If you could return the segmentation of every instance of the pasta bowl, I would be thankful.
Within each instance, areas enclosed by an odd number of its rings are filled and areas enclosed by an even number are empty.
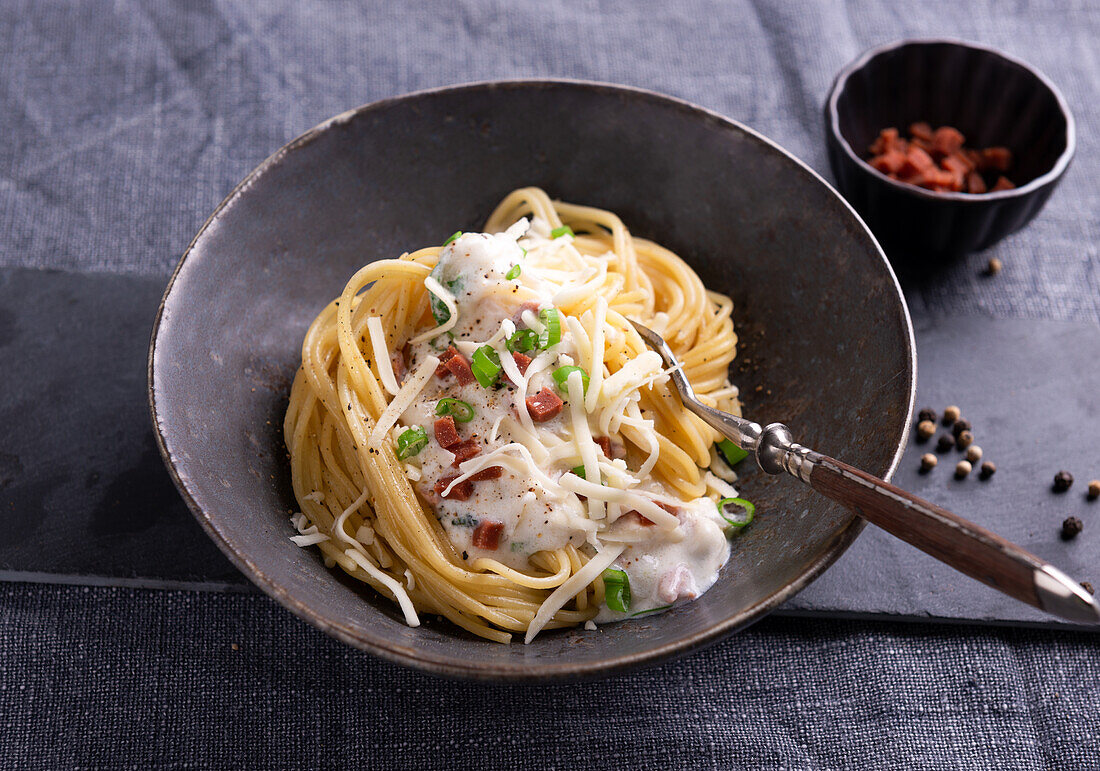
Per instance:
[[[518,81],[455,86],[378,102],[335,117],[288,144],[251,173],[215,211],[186,251],[166,291],[153,332],[149,361],[150,403],[161,452],[181,493],[208,534],[249,579],[292,612],[335,637],[389,660],[444,675],[477,679],[535,681],[603,676],[691,652],[754,622],[808,584],[844,551],[863,527],[860,519],[804,489],[741,464],[741,490],[757,504],[757,519],[738,537],[718,583],[697,600],[669,611],[598,628],[545,632],[528,645],[486,642],[432,616],[410,629],[393,602],[325,567],[318,553],[295,546],[289,517],[296,510],[281,426],[306,327],[362,264],[436,242],[457,230],[477,230],[505,191],[533,184],[560,198],[614,210],[637,235],[653,238],[680,254],[711,288],[733,297],[741,349],[731,375],[742,391],[746,413],[760,423],[781,419],[813,446],[887,479],[901,456],[912,406],[916,371],[911,324],[896,278],[871,234],[844,200],[803,163],[744,126],[682,101],[636,89],[568,81]]]

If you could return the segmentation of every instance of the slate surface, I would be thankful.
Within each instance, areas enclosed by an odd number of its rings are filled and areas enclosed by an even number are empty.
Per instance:
[[[155,448],[145,398],[145,352],[152,320],[166,280],[162,278],[0,269],[0,347],[11,373],[0,386],[0,423],[8,427],[0,441],[0,528],[12,535],[0,542],[0,579],[151,586],[184,585],[212,589],[249,590],[250,586],[203,533],[176,492]],[[935,444],[911,442],[894,481],[1006,536],[1081,579],[1100,579],[1099,503],[1085,502],[1084,483],[1100,474],[1095,438],[1100,432],[1100,371],[1088,364],[1100,347],[1100,328],[1088,323],[993,319],[983,316],[953,317],[918,315],[918,405],[958,404],[974,425],[975,437],[999,471],[990,481],[956,481],[951,474],[959,453],[946,453],[933,474],[918,474],[919,456]],[[784,612],[1051,624],[1061,623],[960,575],[880,531],[870,527],[833,568],[785,607]],[[1059,539],[1060,521],[1073,513],[1091,526],[1071,544]],[[1067,495],[1050,491],[1052,474],[1064,466],[1080,480]],[[57,323],[59,308],[67,322]]]
[[[1085,499],[1087,480],[1100,478],[1100,373],[1095,360],[1100,351],[1100,326],[1086,323],[922,314],[915,318],[918,359],[917,411],[927,405],[941,414],[946,405],[955,404],[972,423],[975,442],[998,468],[994,476],[983,482],[975,472],[960,482],[953,477],[961,452],[936,453],[936,439],[949,431],[938,424],[936,437],[920,444],[914,431],[893,482],[1007,537],[1076,578],[1100,586],[1100,502]],[[786,610],[833,613],[1059,625],[1063,623],[961,575],[874,527],[868,527],[832,568],[786,606]],[[1062,520],[1071,515],[1082,519],[1086,529],[1069,543],[1060,538]],[[1073,473],[1076,482],[1066,494],[1051,490],[1053,475],[1062,468]],[[928,451],[937,455],[939,463],[930,474],[919,473],[920,455]]]

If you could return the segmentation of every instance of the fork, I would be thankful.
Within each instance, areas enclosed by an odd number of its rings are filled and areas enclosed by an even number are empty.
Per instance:
[[[658,333],[636,322],[630,321],[644,341],[663,358],[683,405],[756,459],[762,470],[771,475],[789,474],[868,521],[953,568],[1005,594],[1054,615],[1080,623],[1100,623],[1100,611],[1093,597],[1077,582],[1058,569],[1019,546],[978,525],[850,465],[795,443],[790,429],[782,423],[761,425],[700,403],[670,347]]]

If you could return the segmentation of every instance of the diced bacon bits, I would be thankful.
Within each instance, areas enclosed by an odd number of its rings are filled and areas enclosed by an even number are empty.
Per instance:
[[[993,147],[977,150],[964,147],[965,136],[952,126],[944,126],[934,129],[926,122],[915,122],[908,127],[909,139],[903,138],[896,127],[883,129],[870,148],[869,165],[891,178],[938,192],[963,192],[974,194],[1011,189],[1016,186],[1002,174],[1009,170],[1012,160],[1011,151],[1004,147]],[[999,173],[995,182],[991,172]]]
[[[523,312],[528,311],[537,314],[539,310],[539,304],[532,301],[525,302],[516,310],[511,319],[517,327],[521,327],[525,326],[523,319]]]
[[[456,354],[448,359],[445,366],[451,373],[455,375],[459,384],[464,386],[473,383],[476,379],[473,373],[469,362],[464,356],[456,352]]]
[[[461,441],[452,416],[448,415],[434,420],[434,433],[437,443],[445,449],[449,449],[457,444]]]
[[[473,483],[468,479],[455,485],[446,495],[445,492],[450,485],[458,478],[457,474],[443,477],[436,482],[434,486],[435,492],[443,498],[464,501],[468,499],[472,494],[473,490]]]
[[[521,374],[525,374],[528,367],[531,363],[532,359],[523,353],[519,352],[512,352],[513,359],[517,367]]]
[[[435,375],[440,378],[444,378],[451,374],[450,370],[447,366],[447,362],[453,357],[459,354],[455,346],[451,345],[440,356],[440,362],[435,371]]]
[[[681,509],[676,506],[658,501],[653,502],[659,507],[663,509],[669,513],[675,516],[679,517],[681,513]]]
[[[694,599],[699,593],[693,575],[685,563],[678,563],[676,567],[664,574],[658,582],[658,595],[663,602],[672,603],[681,598]]]
[[[472,536],[472,543],[474,547],[486,550],[495,550],[499,547],[500,537],[504,529],[504,523],[492,520],[483,520],[474,530]]]
[[[551,420],[561,412],[564,403],[561,398],[546,386],[541,391],[534,395],[526,398],[526,406],[534,422],[545,422]]]
[[[635,510],[629,510],[623,517],[634,517],[640,525],[646,527],[651,527],[656,524],[644,516],[639,512]]]
[[[485,481],[499,479],[503,473],[503,467],[499,466],[489,466],[475,473],[469,477],[469,481]]]
[[[605,457],[611,458],[611,441],[608,436],[595,437],[595,441],[601,448]]]
[[[475,457],[480,453],[480,445],[475,437],[464,441],[457,442],[446,448],[455,455],[452,466],[456,468],[462,463]]]

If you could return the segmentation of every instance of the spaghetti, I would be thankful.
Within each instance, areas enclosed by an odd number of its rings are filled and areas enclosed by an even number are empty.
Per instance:
[[[739,414],[738,390],[727,381],[736,343],[729,298],[706,290],[699,278],[674,252],[635,236],[609,211],[553,201],[536,187],[510,193],[489,217],[483,233],[456,234],[446,244],[367,264],[309,326],[284,425],[299,513],[293,517],[298,545],[319,547],[325,560],[395,601],[411,627],[425,614],[436,614],[483,638],[506,643],[518,631],[529,641],[541,630],[622,619],[692,599],[712,585],[730,552],[725,532],[745,524],[728,516],[735,475],[714,449],[719,435],[678,403],[658,355],[648,350],[627,319],[633,317],[666,337],[703,402]]]

